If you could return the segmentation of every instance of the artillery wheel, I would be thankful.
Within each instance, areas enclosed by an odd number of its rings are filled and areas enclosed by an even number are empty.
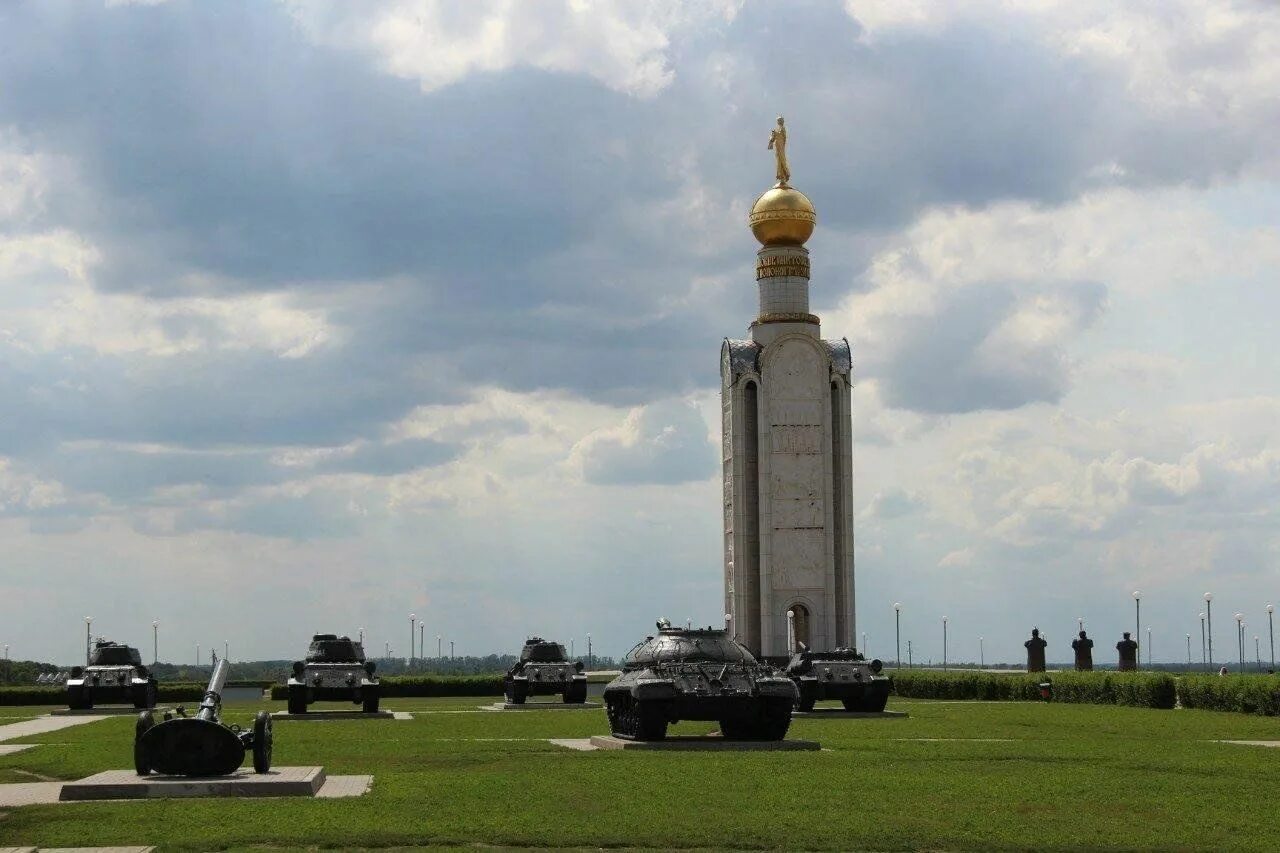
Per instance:
[[[152,769],[147,751],[142,744],[142,735],[156,724],[150,711],[144,711],[138,715],[135,727],[134,758],[135,772],[140,776],[146,776],[150,774]]]
[[[294,715],[305,714],[307,710],[306,691],[305,685],[289,685],[288,690],[288,701],[287,710],[290,715]]]
[[[259,711],[255,716],[253,736],[253,762],[255,773],[267,773],[271,765],[273,749],[273,733],[271,715],[266,711]]]
[[[362,709],[364,713],[375,713],[379,710],[380,696],[380,690],[376,687],[371,688],[366,688],[363,694]]]
[[[512,704],[524,704],[528,694],[528,683],[521,681],[515,681],[513,678],[506,686],[506,701]]]

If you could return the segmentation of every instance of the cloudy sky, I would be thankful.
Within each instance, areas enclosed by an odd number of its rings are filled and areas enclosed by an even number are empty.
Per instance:
[[[371,648],[407,654],[409,612],[466,653],[511,649],[533,631],[620,654],[661,615],[707,623],[721,618],[718,342],[743,335],[756,305],[748,205],[773,180],[767,133],[776,113],[788,117],[793,180],[817,205],[812,294],[826,337],[848,336],[854,348],[858,622],[874,655],[892,657],[894,600],[918,659],[941,657],[941,617],[950,617],[951,658],[1016,659],[1033,623],[1063,656],[1079,615],[1108,643],[1133,624],[1132,590],[1140,588],[1157,658],[1182,659],[1206,589],[1215,591],[1217,648],[1234,651],[1234,611],[1267,643],[1265,603],[1280,596],[1280,289],[1280,8],[1270,2],[1113,2],[1109,0],[594,3],[585,1],[32,3],[0,5],[0,638],[14,657],[75,661],[89,614],[96,633],[149,646],[149,622],[160,619],[161,658],[185,660],[230,638],[233,657],[294,657],[312,630],[366,631]]]

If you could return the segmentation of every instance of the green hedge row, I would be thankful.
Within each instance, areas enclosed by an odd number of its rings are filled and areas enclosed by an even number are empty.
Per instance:
[[[12,686],[0,687],[0,706],[39,705],[66,705],[66,691],[61,687],[41,685],[31,685],[29,686]]]
[[[382,697],[438,697],[461,696],[497,696],[503,694],[503,677],[499,675],[459,675],[455,676],[387,676],[380,679]],[[271,687],[271,698],[277,700],[287,700],[287,685],[277,685]]]
[[[1231,676],[1189,675],[1181,677],[1179,685],[1179,697],[1183,707],[1271,716],[1280,716],[1280,676]]]
[[[1057,702],[1123,705],[1156,708],[1173,708],[1177,698],[1177,681],[1167,673],[1066,672],[1047,674],[998,674],[979,672],[897,671],[896,672],[892,675],[894,694],[908,698],[1013,701],[1042,700],[1039,684],[1046,681],[1052,684],[1052,699]]]
[[[55,685],[0,686],[0,706],[39,705],[66,706],[67,694],[64,687]],[[198,702],[203,696],[206,685],[194,683],[168,683],[160,682],[158,686],[158,701],[164,703],[189,702]]]

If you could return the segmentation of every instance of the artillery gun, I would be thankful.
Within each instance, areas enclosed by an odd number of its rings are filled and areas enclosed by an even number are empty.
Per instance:
[[[216,665],[197,713],[190,718],[180,706],[176,715],[166,712],[163,721],[157,723],[151,710],[139,714],[135,727],[134,760],[136,773],[142,777],[154,771],[168,775],[203,776],[227,775],[237,770],[243,762],[246,752],[251,752],[255,773],[266,773],[270,769],[273,747],[272,721],[268,711],[258,711],[251,731],[243,731],[236,725],[226,726],[221,721],[221,695],[226,683],[229,667],[225,660],[219,660]]]
[[[380,681],[375,677],[376,663],[366,660],[362,644],[345,636],[340,637],[334,634],[316,634],[312,638],[305,661],[295,661],[288,682],[288,714],[304,714],[311,703],[318,701],[348,701],[360,705],[365,713],[378,712],[380,699]]]
[[[801,644],[801,648],[789,660],[785,672],[795,683],[798,693],[796,709],[805,712],[812,711],[816,702],[821,699],[839,699],[847,711],[882,712],[887,704],[891,680],[882,674],[883,664],[879,659],[869,660],[852,648],[839,648],[825,652],[813,652]]]
[[[143,664],[138,649],[126,645],[105,640],[97,640],[91,650],[87,666],[73,666],[65,683],[69,708],[77,710],[91,709],[96,704],[115,704],[132,703],[136,709],[153,708],[156,704],[158,689],[156,680]]]
[[[504,677],[504,692],[506,700],[513,704],[523,704],[528,696],[560,694],[563,702],[569,704],[580,704],[586,702],[587,690],[587,681],[581,661],[570,662],[562,644],[545,640],[540,637],[530,637],[523,645],[519,661],[510,668]]]
[[[771,665],[757,661],[750,651],[722,629],[673,628],[664,619],[658,622],[659,633],[636,645],[624,658],[623,672],[604,688],[604,700],[614,736],[638,740],[663,740],[669,724],[685,720],[718,720],[723,738],[739,740],[783,740],[789,727],[796,688],[789,678]]]

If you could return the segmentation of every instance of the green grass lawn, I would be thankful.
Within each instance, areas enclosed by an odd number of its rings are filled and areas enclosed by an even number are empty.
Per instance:
[[[394,847],[437,845],[928,850],[1051,849],[1278,849],[1280,843],[1273,805],[1280,778],[1280,750],[1212,743],[1214,739],[1280,739],[1280,719],[1219,713],[1055,704],[894,701],[889,707],[911,713],[906,720],[801,720],[792,725],[791,736],[819,740],[827,751],[787,753],[578,753],[550,745],[545,738],[585,737],[606,731],[604,711],[464,713],[491,699],[406,699],[386,700],[387,709],[419,711],[414,721],[277,722],[275,760],[280,765],[323,764],[330,774],[374,774],[374,790],[360,799],[174,800],[23,807],[0,816],[0,845],[158,844],[162,850]],[[113,718],[29,739],[43,746],[0,759],[0,770],[69,779],[131,765],[132,718]],[[226,721],[248,723],[252,710],[282,703],[228,705]],[[672,733],[706,733],[714,724],[682,724]]]

